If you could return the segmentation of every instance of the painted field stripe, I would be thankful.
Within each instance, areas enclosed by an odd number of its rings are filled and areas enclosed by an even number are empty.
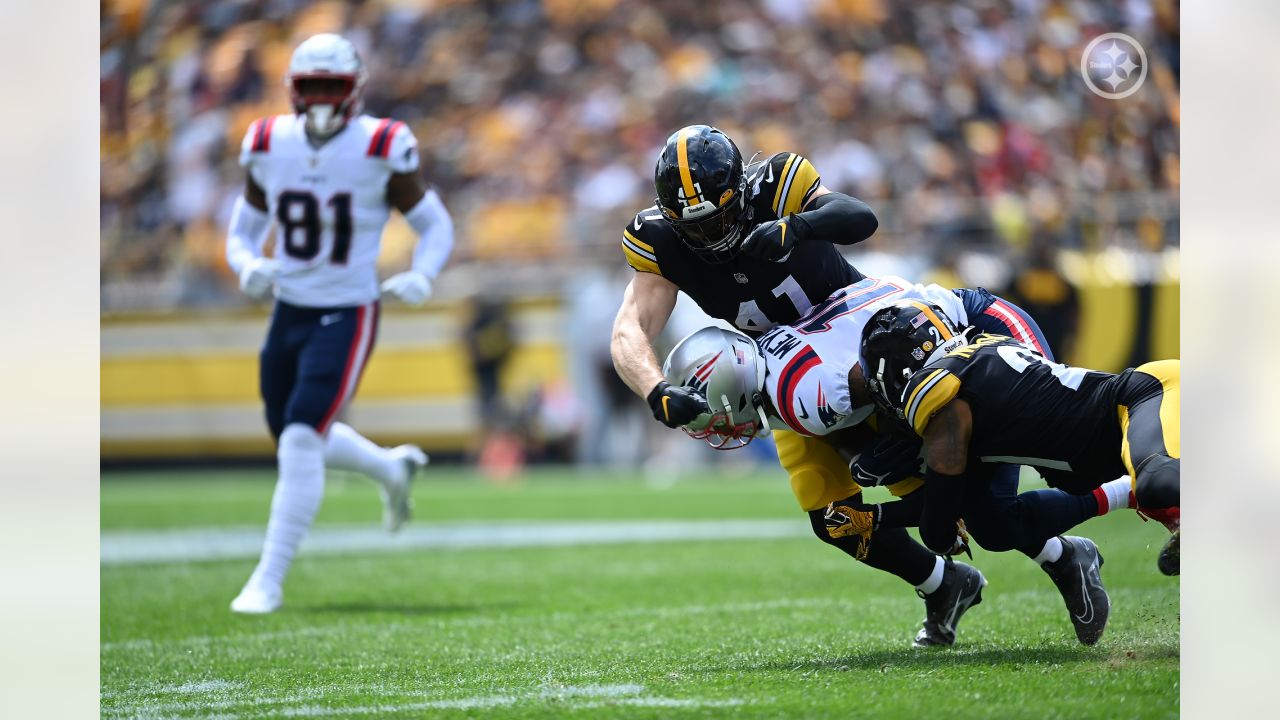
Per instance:
[[[517,547],[546,547],[659,542],[804,538],[812,532],[807,522],[791,519],[689,521],[671,520],[491,523],[477,522],[423,525],[406,528],[394,536],[372,526],[331,526],[314,528],[303,542],[303,552],[313,555],[361,552],[395,552],[420,549],[461,549]],[[100,561],[105,566],[256,558],[261,550],[265,529],[260,526],[146,530],[111,530],[102,532]]]

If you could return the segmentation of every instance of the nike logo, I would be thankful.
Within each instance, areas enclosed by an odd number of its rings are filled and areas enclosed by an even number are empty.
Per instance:
[[[669,400],[669,396],[663,395],[662,398],[662,406],[664,415],[669,422],[670,419],[668,404]]]
[[[1094,609],[1091,597],[1088,591],[1089,585],[1086,575],[1086,571],[1082,566],[1079,570],[1081,578],[1081,583],[1085,590],[1083,594],[1085,606],[1085,612],[1078,614],[1074,614],[1075,618],[1081,623],[1086,625],[1092,622],[1094,618]],[[1096,566],[1096,560],[1089,565],[1091,572]]]
[[[641,230],[642,222],[642,218],[637,215],[633,222],[633,228],[637,231]]]
[[[797,416],[802,419],[809,419],[809,415],[803,403],[802,399],[797,398],[797,404],[799,405],[800,411]]]
[[[766,183],[773,182],[774,177],[771,162],[766,161],[765,169],[765,173],[763,181]]]
[[[328,326],[340,321],[342,318],[342,312],[335,312],[337,313],[332,313],[321,316],[319,321],[322,326]]]

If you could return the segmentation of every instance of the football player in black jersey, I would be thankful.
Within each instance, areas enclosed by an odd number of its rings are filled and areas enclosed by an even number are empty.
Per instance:
[[[954,539],[955,521],[988,511],[971,503],[974,485],[983,482],[984,464],[1011,463],[1034,466],[1050,486],[1108,502],[1100,487],[1126,472],[1132,479],[1137,510],[1164,522],[1174,533],[1157,563],[1164,574],[1176,574],[1180,492],[1180,363],[1176,360],[1155,361],[1115,374],[1070,367],[1049,361],[1025,345],[1004,336],[979,334],[971,338],[953,328],[931,306],[910,301],[891,305],[873,316],[864,329],[862,355],[868,374],[868,386],[879,405],[896,415],[910,431],[923,438],[927,465],[920,534],[930,548],[948,547]],[[981,533],[971,526],[975,541],[982,543]]]
[[[670,135],[655,166],[656,205],[639,212],[623,231],[622,251],[636,274],[626,289],[613,329],[610,352],[620,377],[638,396],[646,398],[656,419],[675,429],[707,410],[706,400],[692,390],[667,384],[650,343],[666,325],[680,290],[690,296],[709,316],[728,321],[754,338],[778,323],[790,323],[838,290],[863,278],[835,246],[859,243],[874,234],[879,222],[865,202],[827,189],[809,159],[785,151],[748,166],[733,141],[719,129],[695,124]],[[915,645],[952,645],[956,622],[968,607],[979,602],[983,576],[973,567],[933,555],[900,528],[887,529],[864,547],[858,536],[832,538],[825,530],[824,510],[830,503],[856,495],[862,489],[853,481],[846,459],[826,441],[780,430],[774,433],[781,464],[789,475],[793,491],[820,539],[871,566],[894,574],[911,584],[926,601],[926,621]]]

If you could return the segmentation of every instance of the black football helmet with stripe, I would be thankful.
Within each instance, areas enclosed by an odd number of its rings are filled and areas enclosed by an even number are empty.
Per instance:
[[[710,263],[726,263],[736,255],[752,214],[746,195],[747,181],[743,157],[733,141],[719,129],[705,125],[690,125],[669,136],[654,170],[658,207],[684,243],[700,258]]]
[[[964,333],[946,316],[939,306],[919,300],[899,300],[872,314],[863,328],[861,348],[861,359],[868,388],[879,410],[891,417],[902,419],[904,402],[903,393],[911,376],[931,362],[967,343]]]

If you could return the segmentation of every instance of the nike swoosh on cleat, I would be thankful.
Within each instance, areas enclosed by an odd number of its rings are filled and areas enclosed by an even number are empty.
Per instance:
[[[945,623],[944,627],[954,633],[955,627],[956,617],[962,604],[967,608],[969,604],[977,594],[981,591],[982,587],[980,583],[978,587],[972,592],[959,600],[952,606],[951,611]]]
[[[1079,568],[1082,584],[1086,590],[1083,594],[1085,605],[1085,613],[1073,614],[1076,619],[1081,623],[1086,625],[1092,622],[1094,618],[1094,609],[1091,597],[1088,591],[1089,584],[1088,584],[1085,573],[1085,568]],[[1096,566],[1096,560],[1088,566],[1092,568]]]

